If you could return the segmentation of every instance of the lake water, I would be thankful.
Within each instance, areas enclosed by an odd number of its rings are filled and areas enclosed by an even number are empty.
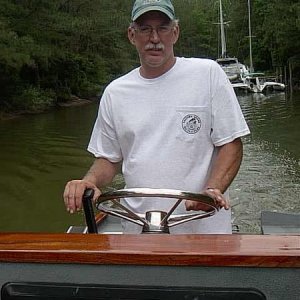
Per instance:
[[[87,153],[86,148],[97,111],[97,103],[84,106],[64,108],[43,114],[37,115],[29,115],[10,120],[0,121],[0,231],[37,232],[58,232],[65,231],[70,224],[84,224],[83,214],[70,215],[65,211],[62,198],[62,194],[65,184],[68,180],[81,178],[93,161],[93,157]],[[251,94],[237,96],[252,133],[244,139],[244,159],[239,173],[231,187],[231,202],[233,209],[233,223],[238,224],[242,232],[260,232],[260,214],[261,210],[300,212],[300,156],[299,151],[300,143],[299,139],[300,117],[300,93],[288,98],[283,92],[269,95]],[[122,183],[119,177],[114,186],[121,187]]]

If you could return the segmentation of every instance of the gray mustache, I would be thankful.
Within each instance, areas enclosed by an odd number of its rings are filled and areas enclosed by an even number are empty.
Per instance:
[[[164,50],[164,45],[161,43],[156,44],[150,43],[145,46],[145,50]]]

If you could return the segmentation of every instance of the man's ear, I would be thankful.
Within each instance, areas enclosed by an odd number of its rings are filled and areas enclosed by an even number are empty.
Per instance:
[[[173,44],[176,44],[177,40],[178,41],[180,33],[180,30],[178,25],[176,25],[173,32]]]
[[[134,45],[135,45],[135,33],[133,28],[129,27],[128,30],[127,35],[128,33],[128,38],[131,44]]]

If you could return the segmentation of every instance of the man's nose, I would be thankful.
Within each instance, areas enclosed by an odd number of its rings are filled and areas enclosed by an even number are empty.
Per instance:
[[[152,30],[150,34],[150,37],[151,41],[159,41],[160,39],[159,35],[156,28],[152,28]]]

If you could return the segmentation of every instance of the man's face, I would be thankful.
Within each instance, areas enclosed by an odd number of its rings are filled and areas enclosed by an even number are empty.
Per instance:
[[[157,68],[167,66],[174,57],[173,46],[177,41],[179,34],[179,30],[178,25],[176,25],[163,13],[156,11],[153,11],[146,13],[137,19],[133,26],[128,29],[128,36],[132,44],[135,45],[139,55],[142,67],[147,68]]]

